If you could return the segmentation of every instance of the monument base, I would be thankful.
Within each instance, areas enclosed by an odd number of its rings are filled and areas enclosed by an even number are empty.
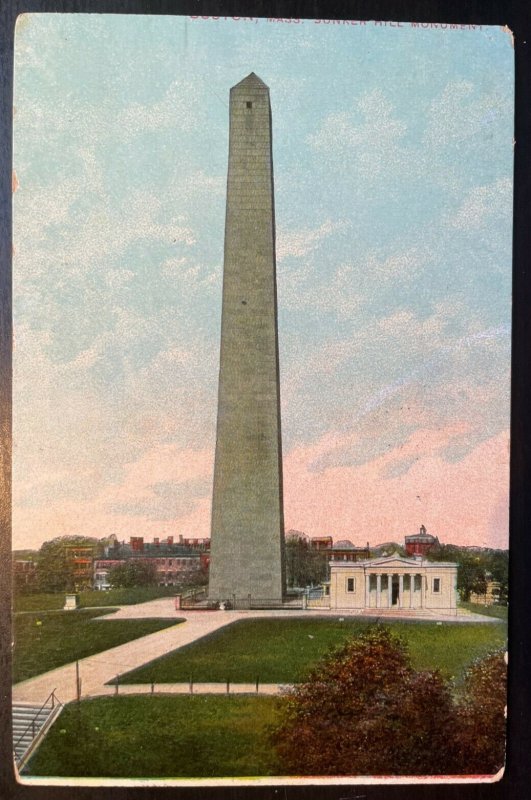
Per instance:
[[[220,608],[223,606],[225,610],[230,609],[238,610],[261,609],[272,609],[285,607],[286,602],[286,598],[279,596],[271,598],[256,597],[251,595],[243,596],[239,596],[226,594],[222,596],[214,597],[209,594],[207,602],[209,606],[215,605]]]

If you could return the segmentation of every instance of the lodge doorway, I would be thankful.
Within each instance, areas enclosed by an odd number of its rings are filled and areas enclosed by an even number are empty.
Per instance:
[[[392,606],[399,606],[399,575],[393,575],[392,582]]]

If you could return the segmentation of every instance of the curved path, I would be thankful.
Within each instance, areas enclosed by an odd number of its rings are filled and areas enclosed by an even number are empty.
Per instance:
[[[115,687],[104,685],[119,675],[141,666],[172,651],[197,640],[237,620],[261,617],[282,617],[286,618],[316,616],[346,617],[355,615],[344,611],[311,608],[304,611],[283,610],[247,611],[201,611],[175,610],[173,598],[166,597],[140,604],[123,606],[112,615],[112,619],[155,618],[184,619],[184,622],[79,660],[79,669],[81,681],[81,696],[85,698],[116,693]],[[76,700],[76,663],[71,663],[13,685],[13,702],[41,705],[54,689],[59,700],[64,703]],[[393,619],[421,619],[426,621],[463,622],[501,622],[494,618],[468,613],[450,617],[436,616],[417,616],[405,613],[392,612]],[[157,691],[185,693],[190,690],[188,684],[159,685],[155,687]],[[193,687],[195,692],[227,691],[225,684],[197,684]],[[142,686],[119,686],[119,693],[151,692],[150,684]],[[276,693],[280,688],[275,684],[261,686],[260,692]],[[231,684],[231,691],[256,691],[254,684],[236,689],[237,684]],[[376,618],[375,613],[371,615],[356,613],[355,616]],[[379,619],[384,619],[386,614],[378,614]]]

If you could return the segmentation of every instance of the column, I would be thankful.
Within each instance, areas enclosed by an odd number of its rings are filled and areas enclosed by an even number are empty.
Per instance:
[[[379,608],[381,607],[381,574],[377,574],[377,579],[376,600],[376,607]]]
[[[403,590],[404,592],[403,585],[403,574],[399,574],[399,585],[398,604],[399,608],[403,608]]]
[[[387,576],[388,580],[388,606],[391,610],[392,606],[392,580],[393,576],[392,574],[388,574]]]
[[[414,574],[410,574],[410,596],[409,607],[413,609],[414,584],[415,582],[415,576]]]
[[[423,609],[425,606],[425,586],[426,576],[422,574],[421,575],[421,608]]]
[[[370,573],[365,573],[365,607],[368,608],[370,607]]]

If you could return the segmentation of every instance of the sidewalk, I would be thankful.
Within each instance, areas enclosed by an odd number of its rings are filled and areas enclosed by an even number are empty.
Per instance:
[[[257,692],[256,683],[244,683],[230,682],[227,690],[227,683],[217,683],[195,682],[191,684],[187,683],[155,683],[152,690],[151,684],[120,684],[116,692],[116,686],[104,686],[100,695],[90,695],[94,696],[115,696],[149,694],[180,694],[195,695],[214,694],[221,695],[228,694],[277,695],[289,688],[289,684],[259,684]]]
[[[131,670],[213,632],[231,623],[234,619],[233,614],[225,613],[177,612],[173,609],[171,618],[185,617],[186,621],[175,626],[140,638],[83,659],[79,660],[79,671],[81,679],[81,693],[84,697],[109,693],[105,684],[117,675]],[[71,663],[30,679],[13,685],[13,703],[40,703],[55,689],[58,699],[64,703],[72,701],[76,698],[76,663]],[[136,613],[129,613],[133,607],[125,607],[123,615],[118,612],[112,618],[134,618]],[[148,609],[140,609],[139,617],[153,617],[154,613],[146,613]],[[152,605],[147,603],[142,606]]]

